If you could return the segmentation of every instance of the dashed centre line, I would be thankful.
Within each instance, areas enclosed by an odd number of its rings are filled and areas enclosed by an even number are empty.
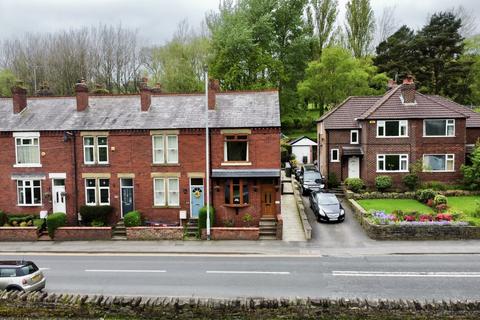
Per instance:
[[[109,269],[111,270],[105,269],[86,269],[85,272],[96,272],[119,273],[165,273],[168,271],[164,270],[133,270]]]
[[[332,276],[358,277],[426,277],[430,278],[434,277],[443,278],[480,278],[480,272],[394,272],[372,271],[332,271]]]
[[[262,274],[281,275],[290,275],[290,272],[286,271],[206,271],[207,274]]]

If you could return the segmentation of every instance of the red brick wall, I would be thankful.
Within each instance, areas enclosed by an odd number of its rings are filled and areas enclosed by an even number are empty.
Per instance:
[[[227,228],[219,227],[211,228],[211,239],[214,240],[259,240],[259,228],[251,228],[231,227]],[[202,238],[205,239],[206,237],[206,230],[203,230],[202,234]]]
[[[354,145],[350,144],[350,129],[345,130],[329,130],[328,133],[328,156],[327,154],[329,165],[329,173],[334,173],[339,181],[342,181],[348,178],[348,158],[344,158],[342,155],[342,147],[360,146],[362,144],[356,144]],[[331,162],[331,149],[339,149],[340,162]],[[361,137],[361,130],[359,130],[360,135]]]
[[[112,234],[112,227],[60,227],[55,230],[54,240],[59,241],[85,240],[111,240]]]
[[[35,227],[0,227],[0,241],[36,241],[38,238],[38,229]]]

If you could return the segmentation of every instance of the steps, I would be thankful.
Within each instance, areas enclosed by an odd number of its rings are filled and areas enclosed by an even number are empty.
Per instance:
[[[189,220],[186,225],[185,235],[187,238],[188,239],[197,239],[198,229],[198,219],[189,219]]]
[[[274,217],[270,218],[261,218],[259,224],[259,229],[260,235],[259,239],[262,240],[276,240],[276,229],[277,223]]]
[[[126,231],[126,229],[123,218],[120,220],[119,220],[113,229],[113,235],[112,240],[127,240]]]
[[[52,240],[48,234],[49,233],[45,230],[42,230],[39,234],[39,236],[37,240],[38,241],[52,241]]]
[[[341,186],[334,188],[330,188],[326,190],[326,192],[335,194],[338,197],[343,197],[345,196],[343,190]]]

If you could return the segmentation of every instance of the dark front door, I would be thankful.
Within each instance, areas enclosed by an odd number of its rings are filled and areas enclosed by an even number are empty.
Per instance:
[[[262,210],[262,217],[271,217],[275,216],[276,212],[275,205],[275,194],[276,196],[275,186],[271,185],[266,185],[262,186],[262,193],[261,191],[262,200],[261,204]]]
[[[122,219],[125,214],[134,210],[134,194],[133,179],[127,178],[122,178],[121,181],[121,195]]]

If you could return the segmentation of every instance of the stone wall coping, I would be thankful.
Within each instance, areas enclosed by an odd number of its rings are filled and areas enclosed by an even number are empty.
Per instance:
[[[303,201],[295,184],[296,184],[295,180],[291,180],[293,181],[291,182],[294,196],[296,205],[299,213],[300,218],[303,228],[305,235],[306,240],[310,240],[311,236],[312,228],[308,220],[307,216],[305,212],[305,208],[303,202]]]
[[[283,216],[280,214],[276,216],[278,222],[279,221],[283,221]]]
[[[65,227],[60,227],[55,230],[110,230],[113,228],[111,227],[101,227],[83,226],[69,226]]]
[[[259,227],[213,227],[210,229],[214,230],[223,231],[255,231],[259,230]]]
[[[169,227],[163,226],[138,226],[136,227],[126,227],[126,229],[137,230],[149,230],[153,229],[158,230],[164,230],[171,229],[175,230],[179,229],[183,230],[184,228],[181,226],[173,226]]]
[[[15,227],[11,226],[7,227],[2,226],[1,228],[0,226],[0,230],[31,230],[36,229],[38,228],[34,226],[20,227]]]

